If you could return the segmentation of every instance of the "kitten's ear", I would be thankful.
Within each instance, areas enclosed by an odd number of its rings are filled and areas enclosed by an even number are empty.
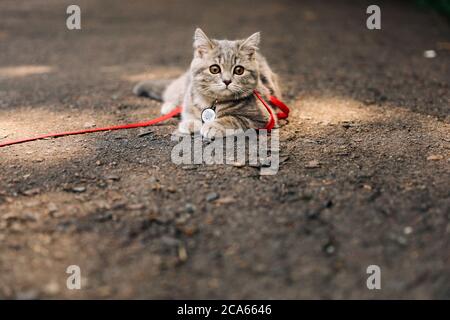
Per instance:
[[[258,50],[258,48],[260,41],[260,32],[259,32],[252,34],[252,35],[243,41],[239,48],[240,50],[248,53],[250,57]]]
[[[213,43],[200,28],[195,29],[194,38],[194,44],[193,44],[195,51],[195,53],[200,55],[200,57],[202,56],[214,47]]]

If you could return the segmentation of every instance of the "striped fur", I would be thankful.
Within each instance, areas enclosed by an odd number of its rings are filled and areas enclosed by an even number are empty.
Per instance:
[[[170,112],[178,105],[183,105],[182,119],[179,125],[179,132],[188,134],[198,132],[208,139],[223,136],[226,129],[238,129],[263,128],[269,119],[269,113],[261,103],[251,94],[256,88],[266,100],[271,94],[281,98],[277,77],[270,68],[266,60],[258,51],[260,34],[256,33],[244,40],[238,40],[234,41],[209,39],[201,29],[196,29],[194,37],[194,57],[188,71],[170,83],[162,94],[163,105],[161,112],[165,114]],[[161,82],[144,81],[135,87],[134,92],[151,97],[156,96],[155,92],[159,90]],[[212,105],[216,99],[216,119],[211,123],[201,124],[201,111]],[[221,68],[219,73],[213,74],[210,70],[211,65],[217,65]],[[243,75],[239,75],[234,72],[236,66],[244,67]],[[227,86],[225,81],[231,81]]]

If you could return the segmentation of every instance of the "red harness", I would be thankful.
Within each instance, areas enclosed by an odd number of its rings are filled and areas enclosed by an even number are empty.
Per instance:
[[[22,139],[0,143],[0,148],[2,147],[29,142],[49,138],[56,138],[64,136],[75,135],[105,131],[111,131],[115,130],[128,129],[151,126],[170,119],[180,114],[182,109],[181,107],[176,107],[174,110],[167,114],[148,121],[129,124],[112,126],[106,127],[64,132],[58,133],[51,133],[29,138]],[[269,102],[274,106],[281,110],[276,115],[278,119],[284,119],[288,117],[290,111],[288,107],[274,96],[270,96]],[[256,90],[254,90],[254,94],[266,108],[270,115],[270,119],[264,129],[269,130],[273,129],[275,124],[275,116],[272,110]]]
[[[280,110],[276,115],[278,119],[284,119],[288,118],[290,110],[287,105],[286,105],[275,97],[274,96],[270,96],[270,98],[269,102]],[[264,106],[270,114],[270,118],[264,129],[269,130],[273,129],[273,128],[275,124],[275,117],[272,110],[267,104],[263,98],[260,95],[258,91],[254,90],[254,94],[260,101]]]

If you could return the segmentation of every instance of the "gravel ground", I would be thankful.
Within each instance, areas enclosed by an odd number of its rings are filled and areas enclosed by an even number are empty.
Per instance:
[[[449,100],[450,30],[447,20],[433,12],[423,11],[406,1],[379,1],[382,11],[382,30],[369,31],[365,26],[367,4],[363,1],[219,1],[130,1],[77,1],[82,10],[82,31],[70,31],[65,28],[66,8],[71,1],[50,0],[0,1],[0,141],[48,132],[150,119],[158,114],[159,103],[131,95],[132,85],[142,79],[177,76],[189,65],[193,29],[199,25],[211,36],[221,38],[244,37],[258,30],[262,31],[262,51],[283,81],[284,98],[293,110],[289,122],[280,130],[282,165],[276,176],[260,176],[257,167],[221,165],[178,166],[169,161],[173,143],[170,139],[176,120],[150,128],[59,138],[0,149],[0,298],[290,298],[426,298],[450,299],[450,152]],[[381,266],[382,290],[366,289],[366,267],[373,264]],[[65,269],[70,265],[81,266],[82,290],[67,290]],[[424,58],[424,50],[436,50],[436,58]]]

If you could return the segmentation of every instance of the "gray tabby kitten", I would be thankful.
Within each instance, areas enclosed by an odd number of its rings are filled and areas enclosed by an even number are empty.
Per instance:
[[[176,106],[182,106],[182,119],[177,130],[184,134],[189,134],[199,132],[207,139],[222,137],[227,129],[255,129],[264,128],[270,118],[269,112],[253,94],[255,88],[267,102],[270,94],[281,98],[276,74],[272,72],[265,58],[257,52],[260,39],[260,33],[256,33],[244,40],[238,40],[234,41],[209,39],[201,29],[196,28],[194,38],[194,56],[189,70],[178,78],[172,81],[163,80],[151,81],[144,81],[136,85],[132,92],[140,96],[144,96],[163,101],[161,113],[166,114],[173,110]],[[202,110],[212,106],[216,102],[216,117],[214,121],[202,124],[201,117]]]

